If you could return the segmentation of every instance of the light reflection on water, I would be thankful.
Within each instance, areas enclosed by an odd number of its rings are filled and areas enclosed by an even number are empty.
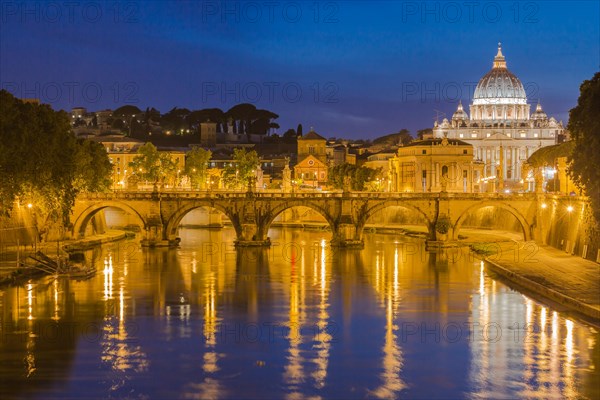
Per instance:
[[[222,231],[183,230],[181,249],[140,250],[133,242],[114,243],[86,254],[98,269],[95,278],[81,282],[49,278],[0,292],[0,398],[199,398],[425,398],[598,398],[600,349],[598,331],[534,301],[485,275],[485,265],[463,253],[426,253],[419,242],[392,236],[370,235],[363,251],[334,251],[327,245],[328,233],[284,230],[272,231],[273,247],[268,252],[250,248],[237,252],[229,245],[234,233],[226,229]]]

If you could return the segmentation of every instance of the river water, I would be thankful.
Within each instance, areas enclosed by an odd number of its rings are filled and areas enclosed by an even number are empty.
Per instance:
[[[538,303],[489,276],[485,266],[465,252],[427,253],[422,242],[400,236],[368,234],[364,251],[336,251],[327,245],[331,233],[273,228],[270,234],[274,244],[270,250],[249,249],[236,252],[231,245],[234,235],[231,229],[216,230],[181,230],[182,243],[179,249],[141,249],[136,241],[114,243],[88,252],[85,257],[98,268],[95,277],[85,281],[49,277],[0,292],[0,398],[69,399],[73,398],[190,399],[221,398],[540,398],[600,398],[600,336],[598,331],[561,312]]]

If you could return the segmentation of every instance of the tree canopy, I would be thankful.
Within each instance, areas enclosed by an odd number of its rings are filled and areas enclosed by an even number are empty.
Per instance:
[[[179,167],[168,152],[159,152],[157,148],[151,143],[147,143],[138,148],[137,155],[129,165],[132,169],[134,174],[139,177],[140,180],[144,180],[154,184],[160,184],[161,186],[170,181],[174,180]]]
[[[78,193],[85,191],[103,191],[109,187],[112,167],[105,150],[100,144],[75,138],[72,134],[68,115],[62,111],[55,111],[48,105],[24,103],[5,90],[0,90],[0,211],[5,214],[9,214],[16,200],[29,203],[38,209],[50,215],[62,216],[64,223],[68,221],[70,210]]]
[[[577,106],[570,110],[568,128],[575,145],[570,160],[570,173],[573,179],[585,192],[591,201],[596,221],[600,223],[600,120],[597,115],[600,108],[600,72],[597,72],[592,79],[584,81],[580,87],[580,95]]]
[[[257,152],[253,150],[248,151],[244,148],[235,148],[233,154],[232,163],[225,166],[223,173],[223,179],[226,186],[232,189],[245,189],[251,184],[256,175],[256,171],[259,166],[259,160]]]
[[[210,150],[206,150],[200,147],[196,147],[186,154],[185,171],[186,175],[190,178],[191,184],[193,188],[205,187],[207,176],[208,167],[212,154]]]
[[[375,169],[363,166],[358,166],[348,163],[345,163],[328,168],[328,180],[330,185],[337,189],[361,191],[365,190],[368,186],[368,183],[380,178],[381,173],[381,169]]]
[[[534,152],[529,158],[527,162],[534,168],[540,168],[546,166],[554,166],[557,158],[564,157],[570,157],[575,146],[575,141],[568,141],[563,143],[551,146],[542,147]]]

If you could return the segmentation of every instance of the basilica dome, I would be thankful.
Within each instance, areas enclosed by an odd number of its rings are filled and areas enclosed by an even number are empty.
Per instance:
[[[473,100],[473,105],[497,104],[516,105],[522,105],[527,103],[526,94],[523,86],[520,80],[511,72],[506,68],[506,62],[501,50],[501,46],[499,43],[498,52],[493,63],[493,68],[481,78],[475,90]]]

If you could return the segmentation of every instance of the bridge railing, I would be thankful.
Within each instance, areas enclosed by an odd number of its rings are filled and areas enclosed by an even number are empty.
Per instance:
[[[113,199],[126,200],[151,200],[157,197],[164,199],[212,199],[235,198],[246,198],[250,196],[257,198],[285,198],[289,199],[296,198],[300,199],[347,198],[374,199],[435,199],[439,198],[460,199],[477,199],[516,200],[520,199],[527,200],[533,200],[539,195],[535,193],[444,193],[436,192],[432,193],[398,192],[355,192],[329,191],[298,191],[286,193],[279,190],[265,190],[249,193],[243,190],[212,190],[208,191],[190,190],[172,190],[156,192],[144,191],[119,191],[110,192],[82,194],[79,199],[98,200],[109,200]],[[581,200],[585,201],[585,198],[569,196],[546,195],[546,198],[560,199]]]

